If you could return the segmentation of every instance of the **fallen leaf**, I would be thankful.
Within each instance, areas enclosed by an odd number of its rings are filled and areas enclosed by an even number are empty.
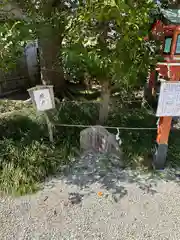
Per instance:
[[[103,193],[102,192],[98,192],[98,196],[101,197],[102,197]]]

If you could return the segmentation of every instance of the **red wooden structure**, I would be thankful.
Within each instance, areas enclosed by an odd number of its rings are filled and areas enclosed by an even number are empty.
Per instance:
[[[151,31],[151,36],[155,39],[160,41],[160,52],[162,56],[162,61],[158,62],[155,69],[151,71],[149,75],[148,80],[146,87],[145,96],[147,100],[152,103],[157,101],[159,95],[160,87],[161,80],[172,81],[180,81],[180,15],[177,14],[175,20],[165,24],[162,20],[157,20],[153,25]],[[159,119],[157,135],[156,141],[157,145],[153,163],[155,167],[159,169],[164,167],[166,159],[167,152],[168,146],[168,140],[171,127],[172,117],[163,116]],[[180,12],[178,11],[176,13],[180,14]]]

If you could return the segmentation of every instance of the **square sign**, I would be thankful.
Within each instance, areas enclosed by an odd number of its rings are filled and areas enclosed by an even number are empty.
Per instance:
[[[161,83],[160,94],[158,104],[157,113],[156,111],[156,116],[160,117],[161,116],[180,116],[180,82],[163,82]]]
[[[33,102],[37,109],[37,111],[46,111],[55,108],[54,95],[53,90],[53,86],[39,86],[32,88],[28,90],[31,98]]]
[[[48,110],[53,108],[53,107],[52,103],[49,89],[42,89],[34,91],[34,98],[36,105],[38,111],[43,111]]]

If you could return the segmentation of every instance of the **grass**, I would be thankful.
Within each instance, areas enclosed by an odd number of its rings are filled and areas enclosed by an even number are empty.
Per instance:
[[[180,131],[172,131],[170,135],[169,142],[169,155],[168,153],[169,158],[167,159],[169,159],[169,163],[172,167],[177,168],[179,168],[180,166],[180,146],[179,148],[180,144]]]
[[[28,105],[23,102],[23,101],[7,100],[0,100],[0,113],[4,113],[12,111],[18,111],[23,109],[21,108],[29,108],[26,106]]]
[[[54,129],[55,143],[50,145],[48,138],[47,129],[42,116],[37,115],[31,106],[23,105],[16,103],[15,107],[13,106],[14,102],[0,101],[1,113],[11,110],[15,110],[11,115],[7,114],[0,115],[0,130],[1,134],[0,139],[0,191],[7,194],[20,195],[33,192],[39,189],[42,183],[47,177],[61,172],[61,167],[71,163],[72,156],[79,153],[79,134],[82,128],[66,127],[62,127],[58,126]],[[156,131],[144,130],[146,131],[126,130],[120,130],[120,136],[123,142],[122,147],[126,164],[134,168],[143,167],[148,160],[148,156],[154,143],[156,135]],[[81,104],[64,102],[55,110],[48,113],[53,122],[59,124],[59,123],[92,125],[96,124],[98,117],[98,104],[87,103]],[[108,120],[106,125],[113,126],[136,127],[155,127],[156,119],[152,113],[145,109],[139,107],[135,108],[131,105],[122,106],[122,103],[115,103],[111,108]],[[174,132],[170,139],[169,161],[177,165],[180,159],[180,156],[178,148],[180,135]],[[109,130],[116,134],[117,130]],[[21,110],[18,114],[16,110]]]
[[[0,166],[1,164],[0,186],[2,191],[6,193],[21,195],[27,193],[32,193],[40,187],[40,183],[45,180],[45,177],[54,174],[60,170],[60,166],[66,162],[67,153],[62,147],[60,148],[53,146],[49,146],[49,144],[44,142],[41,140],[38,141],[34,140],[28,145],[23,141],[17,142],[11,139],[5,139],[0,142],[0,147],[4,150],[1,153],[1,159]]]
[[[145,167],[150,165],[149,160],[149,155],[153,146],[156,135],[156,130],[135,130],[127,129],[125,130],[120,130],[120,136],[122,140],[122,147],[126,164],[134,168],[145,166]],[[152,112],[151,112],[146,109],[142,108],[139,106],[133,107],[133,105],[127,105],[122,108],[118,102],[112,109],[110,113],[107,125],[118,126],[133,128],[154,128],[156,125],[156,119]]]
[[[132,130],[120,130],[120,136],[122,140],[122,146],[126,163],[128,165],[132,167],[142,166],[142,162],[146,159],[150,160],[148,156],[153,146],[156,135],[156,130]],[[154,115],[146,109],[138,107],[139,108],[134,108],[133,105],[127,105],[123,107],[121,103],[117,102],[112,104],[108,119],[105,125],[112,126],[116,126],[134,128],[138,127],[145,128],[156,128],[156,119]],[[57,114],[53,113],[52,115],[55,116],[53,121],[56,123],[76,124],[91,125],[95,125],[97,121],[98,117],[98,112],[99,104],[86,103],[82,104],[67,102],[61,106],[61,110]],[[57,126],[58,131],[61,133],[62,139],[66,139],[69,138],[69,142],[74,146],[78,146],[79,142],[79,136],[81,128],[68,127],[68,128]],[[117,134],[117,129],[108,129],[111,133]],[[146,166],[151,163],[145,163]]]
[[[0,116],[0,130],[1,134],[0,139],[0,191],[6,194],[21,195],[28,193],[31,193],[39,189],[40,185],[45,179],[47,177],[61,171],[61,167],[69,162],[71,154],[73,155],[73,150],[70,151],[69,145],[64,141],[56,141],[53,145],[49,143],[46,126],[42,117],[36,115],[35,111],[32,109],[24,107],[23,110],[18,113],[16,111],[9,115],[4,114]]]

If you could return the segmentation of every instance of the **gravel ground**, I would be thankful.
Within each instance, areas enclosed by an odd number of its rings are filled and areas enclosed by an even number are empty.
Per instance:
[[[118,240],[137,240],[144,239],[163,240],[167,239],[176,240],[180,240],[180,186],[177,179],[171,175],[166,170],[160,178],[156,175],[142,174],[136,170],[123,170],[116,166],[113,167],[114,161],[110,166],[104,158],[94,160],[94,156],[90,155],[88,157],[84,157],[74,166],[72,171],[60,178],[55,178],[46,182],[44,188],[36,194],[30,196],[26,196],[14,199],[9,197],[0,197],[0,239],[14,240],[27,239],[40,239],[51,240],[55,239],[66,240],[99,240],[109,240],[113,239]]]

